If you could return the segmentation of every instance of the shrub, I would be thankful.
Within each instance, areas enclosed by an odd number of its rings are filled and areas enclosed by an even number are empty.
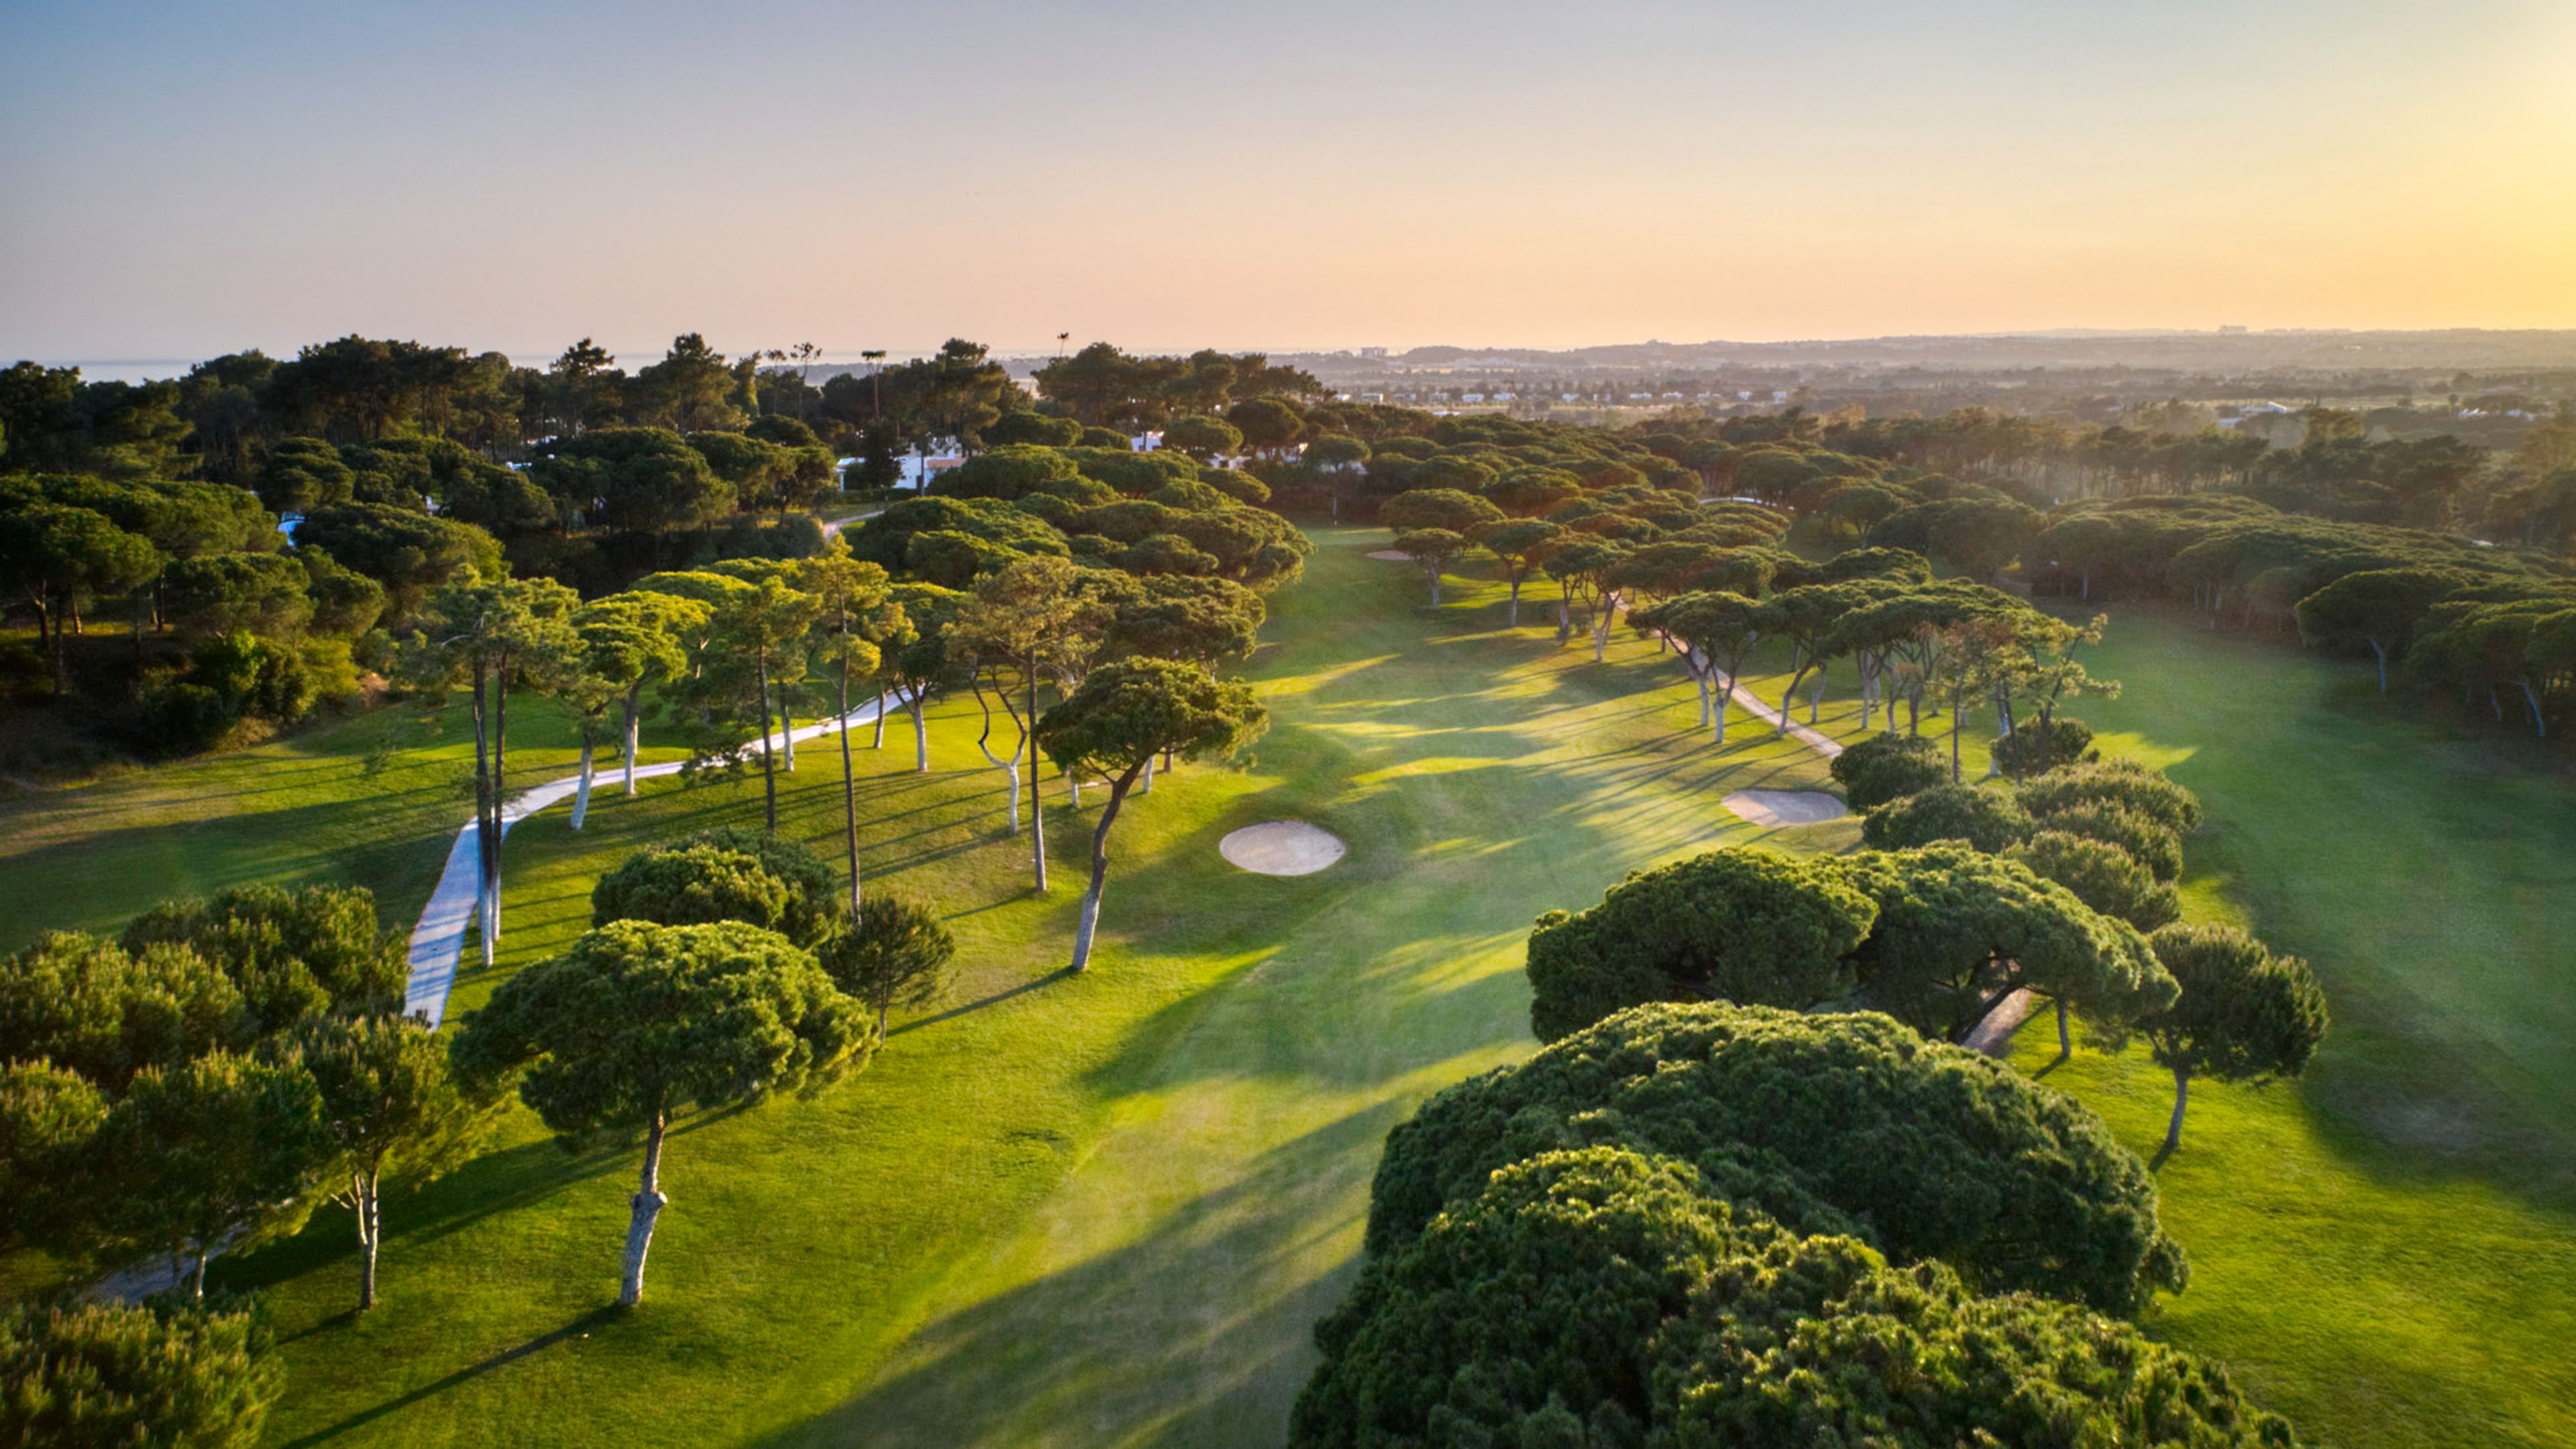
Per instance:
[[[2036,827],[2031,816],[2009,794],[1972,785],[1941,784],[1883,804],[1869,812],[1863,823],[1863,844],[1875,850],[1909,849],[1943,840],[1961,840],[1986,853],[2000,852],[2030,837]]]
[[[1951,773],[1934,740],[1883,732],[1852,745],[1832,761],[1829,772],[1843,788],[1849,808],[1864,813],[1882,804],[1948,782]]]
[[[2160,882],[2148,867],[2115,845],[2058,830],[2045,829],[2008,853],[2036,874],[2066,887],[2093,910],[2123,920],[2143,931],[2153,931],[2180,918],[2180,907],[2174,886]]]
[[[840,932],[845,913],[836,875],[811,850],[761,833],[728,827],[701,832],[674,843],[637,853],[602,876],[593,890],[593,927],[626,918],[664,925],[692,925],[734,920],[779,933],[810,950]]]
[[[1998,768],[2006,775],[2019,778],[2039,775],[2060,767],[2098,761],[2100,755],[2092,749],[2093,732],[2084,721],[2068,716],[2059,716],[2050,721],[2044,733],[2036,723],[2017,727],[1993,743],[1992,756]]]
[[[2200,825],[2203,814],[2196,796],[2155,769],[2128,761],[2109,761],[2053,771],[2020,785],[2017,793],[2024,807],[2035,815],[2048,816],[2073,807],[2101,804],[2123,808],[2157,821],[2177,835],[2187,834]]]
[[[2180,835],[2161,821],[2120,804],[2099,802],[2064,806],[2037,817],[2040,829],[2067,833],[2113,845],[2147,868],[2158,882],[2177,880],[2185,863]]]

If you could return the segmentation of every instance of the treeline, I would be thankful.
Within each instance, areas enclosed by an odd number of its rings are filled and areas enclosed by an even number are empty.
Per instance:
[[[1658,423],[1614,435],[1494,418],[1435,419],[1393,410],[1343,414],[1314,412],[1377,437],[1318,437],[1295,464],[1253,465],[1283,501],[1319,507],[1342,496],[1396,530],[1395,548],[1422,563],[1434,586],[1455,560],[1480,551],[1495,559],[1511,589],[1512,623],[1530,579],[1556,581],[1560,642],[1587,619],[1599,658],[1620,610],[1667,644],[1678,640],[1706,701],[1725,695],[1738,665],[1758,644],[1787,645],[1794,682],[1822,689],[1825,661],[1850,657],[1859,667],[1866,711],[1895,678],[1918,715],[1929,687],[1974,708],[1987,696],[2007,728],[2015,701],[1958,673],[1990,664],[1970,622],[2041,640],[2057,625],[1984,584],[2015,568],[2034,593],[2074,601],[2151,596],[2202,610],[2214,627],[2271,630],[2376,661],[2383,691],[2395,675],[2546,735],[2562,732],[2576,696],[2576,563],[2548,549],[2284,509],[2244,488],[2053,503],[2026,480],[1938,474],[1796,436],[1829,432],[1795,417]],[[2566,470],[2517,496],[2576,500],[2576,470]],[[1934,584],[1927,561],[1963,577]],[[1863,425],[1850,424],[1833,441],[1849,446]],[[2281,456],[2298,467],[2317,443]]]

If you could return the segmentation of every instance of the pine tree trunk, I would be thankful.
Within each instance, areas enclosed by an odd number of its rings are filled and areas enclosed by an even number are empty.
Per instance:
[[[1523,582],[1520,576],[1516,575],[1511,579],[1507,617],[1507,627],[1516,627],[1518,606]]]
[[[640,736],[640,682],[629,689],[624,706],[623,751],[624,793],[630,798],[637,795],[636,767]]]
[[[795,773],[795,741],[787,687],[782,683],[777,690],[777,722],[781,751],[781,768],[788,773]]]
[[[657,1111],[650,1124],[637,1193],[630,1199],[631,1219],[625,1248],[623,1278],[618,1305],[629,1308],[640,1304],[646,1259],[654,1226],[668,1199],[658,1188],[658,1168],[666,1127],[666,1116]]]
[[[2068,1005],[2062,998],[2056,1002],[2056,1020],[2059,1043],[2059,1060],[2063,1061],[2072,1058],[2072,1047]]]
[[[571,829],[577,832],[583,828],[593,786],[595,746],[586,733],[580,748],[579,765],[579,779],[571,816]]]
[[[1036,890],[1042,894],[1048,891],[1047,863],[1043,820],[1043,809],[1039,786],[1040,776],[1039,749],[1036,732],[1038,688],[1036,662],[1032,659],[1029,666],[1027,734],[1029,798],[1035,884]]]
[[[1724,745],[1728,710],[1735,687],[1736,676],[1730,672],[1723,677],[1723,687],[1718,691],[1714,713],[1713,730],[1713,744]]]
[[[881,687],[877,690],[875,715],[873,721],[873,740],[871,748],[881,750],[884,745],[885,731],[886,691]]]
[[[859,831],[855,802],[854,766],[849,736],[848,667],[844,658],[839,684],[840,742],[844,773],[845,819],[850,870],[850,904],[854,913],[861,904],[862,894]],[[882,699],[880,695],[879,716],[881,729]]]
[[[353,1176],[355,1210],[361,1255],[361,1277],[358,1307],[361,1312],[371,1309],[377,1301],[377,1265],[381,1234],[378,1179],[374,1171],[363,1171]]]
[[[914,725],[916,737],[916,773],[928,773],[930,769],[928,757],[928,739],[925,714],[921,698],[917,689],[906,705]]]
[[[1078,974],[1087,968],[1095,940],[1097,920],[1103,894],[1108,861],[1105,846],[1111,827],[1131,786],[1139,776],[1140,769],[1132,768],[1110,784],[1110,791],[1093,834],[1089,881],[1079,909],[1074,950],[1070,970]]]
[[[771,721],[769,706],[769,680],[765,650],[755,655],[761,704],[759,724],[765,800],[765,824],[767,832],[775,834],[777,827],[775,771],[770,739]]]
[[[2175,1096],[2167,1134],[2164,1141],[2162,1155],[2169,1155],[2178,1149],[2184,1122],[2190,1073],[2186,1067],[2173,1068]]]
[[[471,671],[470,697],[476,744],[476,900],[481,964],[488,969],[494,964],[495,948],[490,908],[491,857],[493,853],[492,808],[493,785],[489,741],[489,723],[484,664],[478,656]]]

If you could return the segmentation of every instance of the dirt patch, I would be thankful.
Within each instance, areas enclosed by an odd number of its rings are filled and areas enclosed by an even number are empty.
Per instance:
[[[1341,859],[1348,849],[1343,840],[1313,825],[1296,821],[1274,821],[1241,828],[1226,835],[1219,844],[1220,853],[1228,862],[1246,871],[1277,876],[1300,876],[1319,872]]]
[[[1721,802],[1726,809],[1750,823],[1765,826],[1801,825],[1823,822],[1843,816],[1846,812],[1843,801],[1830,793],[1807,791],[1748,790],[1727,795]]]
[[[1396,550],[1389,549],[1373,551],[1364,556],[1371,559],[1388,561],[1413,562],[1412,556]]]

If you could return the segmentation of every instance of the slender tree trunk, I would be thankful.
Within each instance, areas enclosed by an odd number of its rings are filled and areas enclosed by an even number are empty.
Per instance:
[[[1606,656],[1606,642],[1615,623],[1618,600],[1617,593],[1604,590],[1601,600],[1601,611],[1593,627],[1594,650],[1594,660],[1596,664],[1603,662]]]
[[[1961,758],[1960,721],[1961,713],[1959,698],[1954,694],[1949,707],[1949,732],[1951,760],[1954,784],[1961,783],[1963,776]]]
[[[630,1199],[631,1219],[625,1247],[623,1279],[618,1303],[624,1308],[640,1305],[646,1259],[654,1226],[668,1199],[658,1188],[658,1168],[667,1124],[666,1115],[658,1110],[651,1119],[637,1193]]]
[[[2056,1021],[2059,1041],[2059,1061],[2069,1060],[2073,1052],[2069,1018],[2069,1006],[2062,998],[2055,1002]]]
[[[478,655],[472,666],[470,685],[470,705],[475,733],[476,765],[476,905],[479,929],[481,964],[488,969],[494,964],[494,946],[489,897],[493,849],[491,800],[494,792],[489,741],[488,704],[485,687],[486,667]]]
[[[508,671],[505,654],[503,666],[493,676],[493,760],[494,782],[491,807],[489,908],[490,938],[496,948],[502,932],[506,794],[506,731]]]
[[[1828,681],[1827,669],[1819,667],[1809,691],[1809,717],[1807,723],[1811,726],[1818,724],[1822,696],[1826,689]]]
[[[873,722],[874,735],[871,748],[881,750],[884,745],[885,732],[886,690],[881,687],[877,690],[875,716]]]
[[[1042,806],[1039,787],[1040,775],[1039,748],[1036,736],[1038,677],[1035,657],[1029,661],[1027,694],[1028,704],[1028,725],[1027,734],[1029,795],[1035,887],[1042,894],[1048,891],[1047,865]]]
[[[624,793],[630,798],[637,795],[636,768],[640,737],[640,693],[641,681],[629,688],[624,705],[623,738],[623,759]]]
[[[212,1252],[206,1244],[200,1243],[196,1245],[194,1267],[191,1275],[192,1297],[200,1302],[204,1299],[205,1280]]]
[[[2174,1103],[2161,1155],[2169,1155],[2178,1149],[2185,1117],[2190,1073],[2187,1068],[2178,1066],[2173,1069],[2175,1088]]]
[[[593,786],[595,746],[588,733],[589,726],[585,724],[579,759],[579,781],[571,816],[571,829],[577,832],[581,830],[585,821]]]
[[[1426,569],[1429,576],[1431,601],[1432,606],[1437,608],[1441,601],[1440,589],[1441,581],[1441,570],[1435,565]]]
[[[862,895],[859,831],[855,802],[854,767],[849,732],[849,678],[847,661],[844,657],[839,680],[840,742],[844,773],[845,819],[850,870],[850,906],[855,913],[861,903]],[[879,712],[881,730],[882,698],[880,694]]]
[[[1154,757],[1148,756],[1138,791],[1139,794],[1151,794],[1156,775],[1156,761]]]
[[[1723,685],[1718,692],[1715,705],[1713,725],[1713,744],[1724,745],[1727,720],[1727,713],[1736,685],[1736,673],[1730,669],[1723,677]]]
[[[369,1169],[353,1174],[353,1193],[357,1229],[361,1251],[359,1311],[371,1310],[377,1299],[377,1266],[381,1235],[379,1208],[379,1180],[375,1170]]]
[[[1150,761],[1150,755],[1145,766],[1132,767],[1111,783],[1109,796],[1103,807],[1092,838],[1089,882],[1080,905],[1071,971],[1077,973],[1086,969],[1092,952],[1108,863],[1106,843],[1110,830],[1130,788]]]
[[[1507,627],[1517,627],[1517,614],[1523,580],[1520,575],[1515,574],[1511,577],[1507,615]]]
[[[775,834],[777,827],[775,772],[770,740],[771,720],[769,705],[769,678],[765,649],[755,652],[761,705],[759,725],[761,736],[761,752],[765,797],[765,819],[767,832]]]
[[[905,704],[913,723],[916,737],[916,773],[928,773],[930,769],[928,754],[928,738],[923,703],[917,686]]]
[[[1573,627],[1569,599],[1561,597],[1557,604],[1557,646],[1563,649],[1570,641]]]
[[[2387,692],[2387,649],[2375,640],[2368,640],[2375,653],[2377,663],[2378,691],[2384,696]]]

